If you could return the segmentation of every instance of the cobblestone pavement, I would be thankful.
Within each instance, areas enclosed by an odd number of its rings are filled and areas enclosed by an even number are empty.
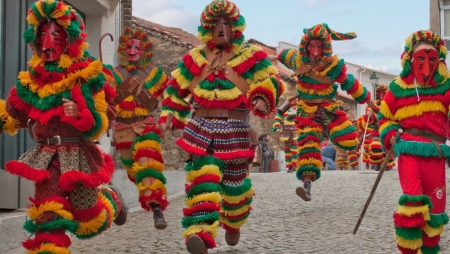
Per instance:
[[[305,202],[295,195],[295,188],[300,185],[294,174],[285,172],[265,174],[255,173],[250,175],[256,191],[253,204],[253,210],[248,221],[241,230],[241,239],[238,245],[231,247],[226,244],[224,238],[224,231],[220,230],[217,239],[217,248],[209,251],[211,253],[397,253],[392,217],[401,192],[396,171],[385,172],[369,207],[356,235],[352,232],[377,176],[376,171],[323,171],[321,179],[312,185],[312,201]],[[184,197],[178,192],[171,195],[172,199],[165,216],[169,226],[164,230],[156,230],[153,226],[152,214],[140,210],[130,214],[127,223],[120,227],[114,225],[101,235],[90,240],[73,239],[71,248],[73,254],[114,253],[187,253],[182,236],[181,219],[181,212],[184,205]],[[446,230],[441,239],[442,253],[450,253],[450,239]]]

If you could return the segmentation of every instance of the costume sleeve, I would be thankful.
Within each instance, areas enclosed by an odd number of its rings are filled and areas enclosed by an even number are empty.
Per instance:
[[[340,83],[342,90],[346,91],[357,103],[361,104],[365,103],[370,100],[371,96],[371,94],[352,74],[346,74],[346,72],[347,71],[343,71],[341,75],[336,80],[337,83]],[[342,74],[346,75],[343,78],[343,80],[341,76]]]
[[[7,101],[3,100],[0,100],[0,135],[4,132],[6,132],[10,135],[12,135],[16,134],[21,125],[21,122],[17,119],[11,116],[8,112],[9,111],[14,110]],[[7,108],[7,103],[9,105]]]
[[[295,71],[301,65],[301,61],[300,52],[296,49],[284,49],[283,51],[279,53],[278,58],[279,61],[284,65],[291,70]]]
[[[151,94],[156,98],[163,95],[164,90],[167,88],[168,78],[166,74],[161,67],[154,67],[147,77],[145,81],[144,86],[149,92]]]
[[[397,110],[395,106],[396,104],[396,100],[393,94],[389,90],[384,98],[384,99],[381,103],[380,110],[378,116],[380,137],[384,150],[388,150],[391,148],[390,139],[395,136],[398,129],[400,129],[400,125],[396,120],[394,116]]]
[[[278,75],[278,72],[267,57],[267,53],[257,46],[251,45],[250,47],[251,53],[251,57],[250,57],[234,68],[240,75],[242,72],[242,76],[250,85],[250,89],[248,95],[250,105],[255,115],[261,117],[267,117],[274,113],[280,96],[286,91],[286,85]],[[263,99],[268,107],[267,111],[261,111],[253,108],[253,106],[251,102],[258,98]]]
[[[173,78],[169,80],[168,85],[164,92],[164,99],[162,102],[162,108],[160,116],[159,123],[165,123],[170,112],[173,114],[172,123],[175,129],[183,129],[188,120],[187,118],[190,113],[191,107],[189,103],[184,100],[190,94],[189,87],[190,83],[195,75],[200,75],[201,71],[204,66],[198,66],[194,60],[191,54],[200,54],[199,49],[197,48],[183,57],[183,61],[179,63],[176,70],[171,73]]]
[[[281,114],[277,112],[277,113],[273,121],[273,127],[272,131],[275,133],[277,130],[282,129],[282,125],[284,121],[284,115],[281,115]]]
[[[110,123],[115,119],[116,115],[115,99],[116,93],[117,82],[115,77],[115,73],[111,65],[104,65],[103,71],[102,71],[105,76],[105,84],[103,90],[104,88],[105,94],[105,101],[107,104],[107,117]]]

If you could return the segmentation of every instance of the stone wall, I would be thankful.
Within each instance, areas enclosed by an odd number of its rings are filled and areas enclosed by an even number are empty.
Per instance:
[[[131,27],[132,25],[132,0],[122,0],[122,29],[124,29],[126,27]]]

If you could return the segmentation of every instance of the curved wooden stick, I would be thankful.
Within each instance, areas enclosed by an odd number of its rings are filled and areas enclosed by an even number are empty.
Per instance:
[[[113,36],[113,35],[109,33],[106,33],[102,35],[99,41],[99,51],[100,59],[103,63],[102,52],[102,42],[105,37],[108,36],[110,37],[112,43],[114,41]]]

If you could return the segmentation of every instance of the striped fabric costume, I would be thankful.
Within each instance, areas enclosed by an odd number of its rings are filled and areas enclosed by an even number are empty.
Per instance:
[[[342,101],[335,101],[336,94],[339,86],[350,95],[359,103],[364,103],[370,100],[370,94],[353,75],[347,74],[344,60],[332,54],[332,40],[343,40],[356,38],[356,34],[352,33],[342,34],[330,29],[327,24],[318,24],[305,30],[298,49],[285,49],[278,56],[278,60],[290,69],[295,71],[298,79],[297,88],[298,97],[296,125],[298,133],[299,157],[297,164],[297,178],[303,181],[310,191],[311,181],[319,180],[322,164],[321,152],[319,146],[325,132],[329,133],[331,142],[338,147],[347,150],[354,150],[358,144],[356,129],[348,119],[346,113],[338,109]],[[319,60],[311,61],[313,54],[309,50],[311,42],[321,42],[323,49]],[[298,186],[297,194],[308,202],[310,199],[310,193],[304,194],[305,190]]]
[[[252,198],[254,191],[250,179],[246,178],[247,166],[255,151],[251,149],[248,116],[249,109],[258,117],[268,117],[273,114],[279,98],[286,88],[263,50],[259,47],[247,43],[244,39],[243,31],[246,25],[245,20],[234,3],[224,0],[215,0],[206,6],[201,16],[201,23],[198,36],[205,45],[198,46],[185,55],[174,72],[167,88],[159,123],[166,123],[169,112],[173,113],[172,121],[174,129],[184,129],[184,134],[176,143],[193,157],[186,166],[186,207],[183,211],[184,217],[182,222],[188,250],[192,251],[191,244],[200,239],[206,248],[214,248],[217,231],[220,224],[226,231],[227,244],[235,245],[239,239],[239,229],[246,221],[250,213]],[[216,46],[214,34],[215,29],[223,29],[219,25],[222,17],[231,25],[231,42],[221,47]],[[252,107],[252,102],[259,98],[269,107],[264,112]],[[191,120],[187,119],[192,105],[188,102],[191,95],[195,112]],[[242,92],[238,85],[242,80],[248,88],[248,92]]]
[[[250,141],[250,127],[248,121],[248,111],[252,110],[255,115],[266,118],[273,113],[281,95],[286,90],[285,85],[277,75],[277,71],[267,58],[267,54],[260,48],[245,42],[243,32],[246,25],[244,17],[240,15],[238,7],[234,3],[224,0],[216,0],[207,5],[202,13],[198,36],[205,45],[198,46],[185,55],[176,70],[172,72],[173,79],[169,80],[169,86],[166,91],[159,123],[166,123],[169,112],[173,112],[172,122],[175,129],[184,129],[183,136],[176,142],[180,147],[192,156],[192,160],[186,166],[186,207],[183,211],[184,217],[182,222],[189,252],[191,250],[190,239],[200,239],[206,248],[214,248],[219,223],[226,231],[226,239],[229,245],[237,244],[239,237],[239,230],[250,214],[252,198],[254,191],[250,179],[246,177],[248,163],[255,154]],[[213,33],[214,29],[221,29],[220,18],[224,18],[231,26],[231,41],[222,47],[218,47]],[[252,101],[258,98],[262,99],[268,107],[265,112],[253,108]],[[193,117],[188,121],[191,105],[188,101],[192,95],[192,105],[195,111]],[[238,85],[243,81],[249,92],[242,92]],[[229,240],[233,234],[234,240]]]
[[[16,133],[17,129],[26,127],[29,119],[35,123],[34,137],[38,143],[35,147],[25,153],[17,160],[9,161],[5,166],[7,171],[35,182],[35,194],[28,209],[28,219],[23,226],[32,236],[22,244],[28,253],[69,253],[70,239],[66,232],[70,232],[80,239],[87,239],[99,234],[108,228],[123,208],[117,194],[106,186],[114,170],[114,164],[111,156],[103,152],[92,141],[98,139],[108,127],[108,122],[114,118],[115,112],[112,107],[115,94],[112,73],[86,51],[87,46],[83,21],[73,8],[60,1],[52,0],[40,0],[31,5],[27,17],[30,27],[24,34],[24,39],[33,49],[33,55],[29,62],[29,69],[20,73],[15,87],[12,88],[6,101],[0,99],[0,129],[12,135]],[[62,55],[55,61],[48,62],[42,59],[35,48],[42,34],[40,26],[50,26],[49,23],[62,29],[68,36],[68,45]],[[78,116],[66,115],[62,98],[75,102],[78,109]]]
[[[139,191],[139,199],[142,208],[148,211],[153,211],[154,216],[158,216],[168,206],[166,187],[165,188],[166,179],[163,174],[164,162],[161,153],[161,131],[152,115],[157,105],[157,99],[162,96],[164,90],[167,86],[168,77],[161,67],[154,67],[150,65],[152,54],[152,45],[146,33],[136,29],[126,27],[119,41],[118,53],[120,65],[112,69],[117,85],[118,95],[120,90],[127,89],[133,85],[129,80],[140,77],[139,84],[132,93],[116,97],[116,105],[117,115],[114,126],[114,136],[116,147],[120,152],[121,160],[124,165],[130,180],[135,183]],[[138,40],[142,56],[135,61],[130,61],[127,54],[127,44],[131,40]],[[147,95],[152,97],[155,103],[147,107],[141,101],[139,86],[148,91]],[[157,225],[155,220],[155,227],[162,229],[165,223],[161,221],[162,225]],[[136,52],[128,52],[131,54]]]
[[[394,221],[398,249],[403,253],[439,253],[439,242],[443,227],[448,221],[448,217],[445,212],[446,200],[445,159],[450,158],[450,148],[445,144],[448,127],[450,99],[450,74],[445,64],[445,60],[447,53],[443,40],[435,33],[425,30],[412,33],[406,40],[401,62],[403,69],[399,76],[392,81],[380,109],[378,117],[380,126],[380,135],[383,145],[386,150],[390,149],[397,130],[401,128],[404,132],[396,141],[394,147],[398,160],[398,168],[399,178],[403,193],[399,200],[397,209],[394,215]]]
[[[285,155],[286,167],[290,173],[293,171],[296,165],[298,157],[297,135],[294,118],[295,118],[297,110],[297,106],[293,106],[287,111],[283,114],[277,113],[274,119],[273,123],[273,127],[272,131],[275,133],[279,130],[281,131],[281,135],[280,140],[284,142],[284,151]]]

